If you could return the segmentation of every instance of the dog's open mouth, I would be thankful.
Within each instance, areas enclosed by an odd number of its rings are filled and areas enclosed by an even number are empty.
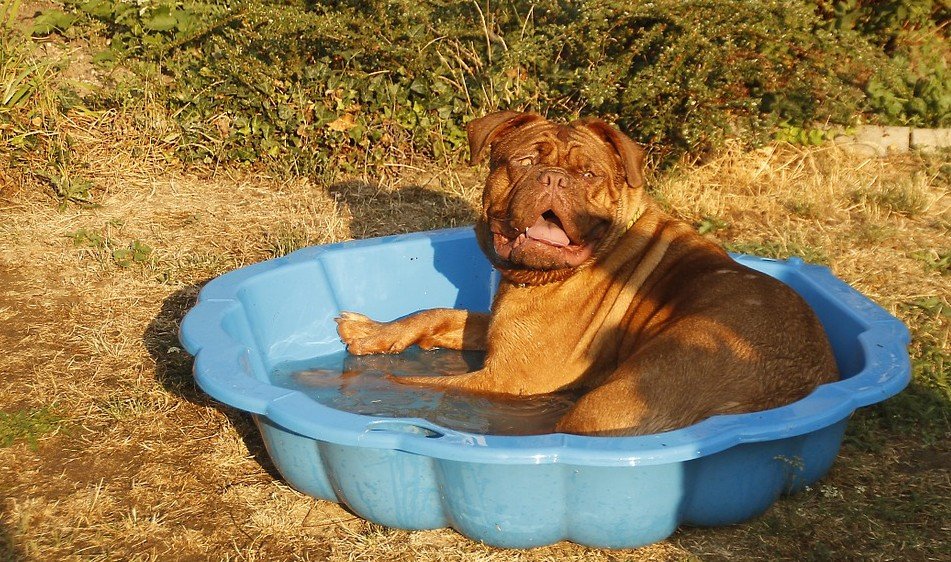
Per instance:
[[[594,244],[599,236],[570,236],[561,219],[552,209],[542,212],[531,226],[523,230],[517,230],[510,227],[504,228],[499,225],[492,225],[494,249],[499,258],[521,266],[536,269],[557,269],[569,267],[577,267],[592,255]]]
[[[565,247],[570,246],[571,242],[560,220],[553,211],[549,210],[539,216],[534,224],[525,231],[524,236],[530,239],[549,244],[556,247]]]

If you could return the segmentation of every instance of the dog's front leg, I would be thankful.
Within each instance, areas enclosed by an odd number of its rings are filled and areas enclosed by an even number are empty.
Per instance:
[[[514,392],[510,392],[503,388],[499,390],[499,384],[484,368],[473,372],[455,375],[427,376],[399,376],[387,375],[387,379],[393,382],[406,385],[423,386],[432,388],[455,389],[488,394],[505,395],[518,394]]]
[[[377,322],[363,315],[351,312],[343,312],[336,320],[338,333],[352,355],[363,355],[382,353],[398,353],[415,344],[424,349],[440,348],[462,350],[485,350],[489,315],[461,310],[440,308],[424,310],[390,322]]]

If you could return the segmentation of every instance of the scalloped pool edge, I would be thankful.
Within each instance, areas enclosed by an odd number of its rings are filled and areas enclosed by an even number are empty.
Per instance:
[[[845,305],[852,319],[864,328],[858,338],[864,354],[864,369],[849,378],[822,386],[802,400],[783,407],[754,413],[713,417],[687,428],[655,435],[611,438],[556,434],[520,437],[472,434],[444,428],[421,419],[375,418],[330,409],[295,391],[276,387],[250,376],[248,365],[261,360],[259,351],[234,339],[224,326],[229,315],[244,313],[238,294],[243,282],[263,273],[318,260],[327,253],[416,243],[422,239],[433,245],[465,243],[476,250],[472,228],[459,228],[317,246],[227,273],[209,283],[182,323],[180,338],[186,350],[195,356],[194,375],[199,386],[216,400],[253,414],[275,466],[292,486],[315,497],[346,504],[358,515],[380,524],[405,529],[452,527],[471,538],[501,547],[529,547],[567,540],[591,546],[614,548],[639,546],[665,538],[680,525],[726,525],[762,514],[782,493],[791,493],[822,478],[836,457],[848,417],[856,408],[883,400],[902,390],[910,380],[907,327],[821,266],[809,265],[796,258],[783,261],[739,255],[733,258],[756,269],[798,275],[811,288]]]

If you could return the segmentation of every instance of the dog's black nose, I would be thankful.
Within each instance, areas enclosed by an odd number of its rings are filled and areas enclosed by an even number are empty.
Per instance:
[[[566,174],[557,170],[548,169],[541,172],[538,177],[539,183],[550,189],[562,189],[568,186],[568,178]]]

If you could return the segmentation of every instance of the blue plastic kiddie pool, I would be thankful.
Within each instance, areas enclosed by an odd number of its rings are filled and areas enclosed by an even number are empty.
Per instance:
[[[344,348],[336,332],[335,318],[342,309],[363,313],[379,320],[390,320],[424,308],[451,307],[487,311],[498,279],[478,248],[471,228],[462,228],[313,247],[231,272],[208,283],[181,325],[181,342],[195,358],[194,373],[200,388],[219,401],[253,415],[276,467],[291,486],[314,497],[345,504],[355,513],[372,522],[401,529],[453,528],[469,538],[500,547],[531,547],[567,540],[590,546],[614,548],[642,546],[669,536],[679,525],[714,526],[734,524],[762,514],[782,493],[793,493],[817,481],[828,471],[839,449],[848,418],[856,408],[885,400],[909,383],[908,329],[899,321],[824,269],[792,258],[786,262],[739,255],[737,261],[779,279],[796,289],[815,309],[831,340],[843,378],[788,406],[755,413],[712,417],[687,428],[655,435],[617,438],[553,434],[522,436],[483,435],[448,429],[419,418],[379,418],[324,407],[301,391],[275,385],[271,377],[277,365],[340,354]]]

